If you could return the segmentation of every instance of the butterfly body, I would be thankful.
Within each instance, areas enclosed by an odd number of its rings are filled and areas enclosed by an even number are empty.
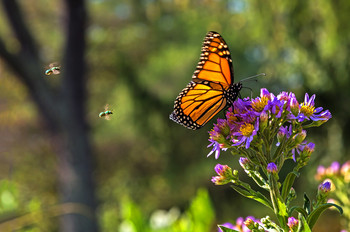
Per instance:
[[[170,119],[186,127],[186,128],[195,130],[200,128],[218,113],[228,105],[232,105],[242,87],[241,82],[233,83],[233,70],[231,56],[227,45],[223,38],[217,33],[212,31],[207,34],[203,43],[201,56],[196,69],[192,77],[192,81],[182,90],[176,99],[174,105],[174,111],[170,114]]]

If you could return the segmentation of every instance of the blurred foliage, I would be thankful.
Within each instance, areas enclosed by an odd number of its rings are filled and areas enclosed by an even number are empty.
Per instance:
[[[185,232],[191,231],[196,232],[201,232],[212,231],[210,230],[216,226],[213,224],[214,214],[208,192],[203,189],[199,189],[196,194],[189,207],[185,212],[181,213],[179,209],[173,206],[169,211],[163,210],[156,210],[148,217],[143,214],[139,206],[127,197],[125,197],[121,202],[121,219],[120,224],[110,216],[103,217],[112,219],[103,224],[102,231],[116,231],[116,227],[120,231],[128,231],[132,232],[141,231],[151,231],[164,232],[168,231]],[[104,213],[109,214],[108,210]]]
[[[306,92],[317,95],[316,103],[326,107],[333,113],[333,119],[326,126],[309,136],[317,146],[311,161],[313,165],[303,171],[310,179],[298,180],[296,190],[309,192],[317,186],[313,179],[317,164],[328,164],[333,160],[343,161],[349,159],[350,115],[348,104],[350,97],[349,59],[350,37],[349,18],[350,2],[346,0],[328,1],[308,1],[207,0],[203,1],[173,0],[89,0],[88,4],[90,17],[88,28],[88,49],[86,59],[88,63],[88,112],[81,112],[89,117],[92,140],[94,144],[96,189],[100,204],[101,228],[106,228],[124,217],[116,212],[123,206],[118,203],[126,196],[135,205],[141,220],[156,209],[169,209],[176,204],[183,211],[200,186],[208,189],[216,211],[215,220],[219,223],[242,216],[253,215],[260,218],[267,213],[252,202],[244,201],[228,187],[213,187],[209,180],[214,173],[213,168],[217,161],[212,158],[206,159],[208,132],[213,121],[199,131],[190,131],[172,122],[168,118],[177,95],[189,82],[199,58],[201,43],[207,31],[213,30],[222,34],[230,48],[234,65],[236,81],[263,71],[268,75],[255,82],[244,82],[244,86],[251,88],[253,96],[258,96],[260,87],[267,87],[271,92],[294,91],[299,99]],[[26,90],[0,59],[0,177],[18,184],[18,207],[23,209],[35,198],[45,207],[58,203],[56,188],[56,160],[34,103],[28,97]],[[63,4],[59,1],[28,0],[20,2],[28,25],[40,46],[40,54],[44,63],[60,62],[65,21]],[[0,36],[10,50],[17,50],[18,46],[0,5]],[[107,102],[113,111],[112,119],[108,121],[97,118]],[[57,84],[58,76],[48,76],[53,85]],[[224,164],[228,155],[224,153],[218,162]],[[242,90],[242,97],[252,94],[249,90]]]

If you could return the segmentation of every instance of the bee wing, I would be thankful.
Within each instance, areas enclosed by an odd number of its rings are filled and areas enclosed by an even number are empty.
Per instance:
[[[59,67],[59,63],[57,62],[53,62],[49,64],[50,69],[51,68],[55,67]]]
[[[59,74],[61,72],[57,69],[54,69],[52,70],[53,74]]]

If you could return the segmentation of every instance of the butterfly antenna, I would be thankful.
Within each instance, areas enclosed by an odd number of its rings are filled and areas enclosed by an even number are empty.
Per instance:
[[[247,89],[249,89],[251,94],[251,98],[252,98],[252,94],[253,92],[252,88],[243,86],[242,88]]]
[[[266,74],[265,73],[261,73],[250,77],[245,78],[239,82],[248,81],[249,81],[260,76],[266,76]],[[257,81],[256,78],[255,81]]]

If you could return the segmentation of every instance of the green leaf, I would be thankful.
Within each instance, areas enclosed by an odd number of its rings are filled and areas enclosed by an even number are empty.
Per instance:
[[[281,201],[280,199],[277,199],[278,207],[279,211],[278,214],[283,217],[287,217],[288,216],[287,211],[286,205],[282,202]]]
[[[193,231],[210,231],[206,228],[210,228],[212,224],[213,226],[214,218],[215,216],[213,207],[211,203],[210,197],[208,191],[204,189],[198,189],[196,196],[191,202],[191,204],[188,211],[187,212],[189,216],[190,214],[192,224],[194,228],[197,228]]]
[[[321,205],[312,211],[310,215],[309,215],[307,219],[308,225],[310,226],[311,230],[317,221],[319,217],[323,212],[325,210],[333,206],[337,208],[341,215],[342,213],[343,215],[343,211],[341,207],[335,204],[331,203],[326,203]]]
[[[239,232],[239,231],[228,228],[222,225],[218,225],[219,228],[224,232]]]
[[[264,195],[259,192],[252,190],[248,191],[241,188],[237,186],[233,185],[231,187],[236,191],[242,195],[248,198],[253,199],[263,204],[273,210],[273,207],[271,203]]]
[[[299,215],[299,222],[300,222],[297,232],[312,232],[307,222],[304,217],[300,214]]]
[[[294,206],[290,208],[288,213],[289,217],[291,217],[294,210],[300,213],[306,218],[308,217],[308,215],[305,209],[299,206]]]
[[[304,209],[306,210],[307,214],[310,214],[311,210],[311,206],[310,201],[307,195],[306,194],[305,192],[304,195]]]
[[[281,195],[282,199],[285,201],[292,186],[295,180],[295,178],[299,176],[299,173],[295,171],[291,172],[286,176],[286,177],[283,183],[283,185]]]

